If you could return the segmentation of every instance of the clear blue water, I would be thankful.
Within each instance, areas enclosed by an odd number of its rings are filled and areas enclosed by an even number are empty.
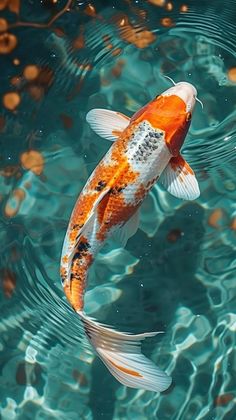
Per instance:
[[[93,419],[118,420],[131,419],[232,420],[236,419],[235,362],[236,301],[235,290],[236,207],[236,134],[235,130],[236,66],[236,6],[234,2],[208,1],[151,1],[72,1],[64,12],[66,1],[21,2],[19,15],[9,6],[2,11],[2,18],[7,20],[11,37],[4,40],[0,34],[1,65],[0,158],[0,236],[1,240],[0,267],[0,299],[1,311],[0,334],[0,419]],[[106,107],[131,115],[145,103],[171,85],[164,75],[168,75],[176,81],[186,80],[195,85],[204,107],[196,106],[191,128],[183,149],[183,155],[195,171],[200,184],[201,196],[196,202],[188,203],[173,198],[159,186],[155,186],[143,205],[140,230],[128,243],[126,249],[113,249],[108,243],[90,270],[85,310],[96,318],[121,330],[136,332],[161,330],[165,333],[147,341],[143,344],[143,351],[172,376],[174,383],[170,390],[162,394],[126,388],[118,383],[95,356],[85,337],[80,321],[65,299],[60,283],[59,267],[62,244],[71,211],[78,195],[92,170],[109,147],[109,143],[93,134],[85,122],[86,111],[95,107]]]

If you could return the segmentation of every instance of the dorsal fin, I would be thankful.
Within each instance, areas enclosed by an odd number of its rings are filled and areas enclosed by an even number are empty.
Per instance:
[[[87,121],[92,129],[100,136],[106,139],[111,141],[115,141],[119,136],[127,127],[130,121],[130,118],[121,113],[109,110],[103,109],[93,109],[88,112],[86,117],[86,121]]]

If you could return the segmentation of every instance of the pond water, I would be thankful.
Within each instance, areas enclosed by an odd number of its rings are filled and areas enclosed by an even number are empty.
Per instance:
[[[0,265],[0,415],[1,419],[85,419],[122,420],[126,419],[231,420],[236,419],[236,393],[235,388],[236,366],[235,342],[236,320],[235,270],[236,228],[236,101],[236,6],[234,1],[170,1],[160,0],[138,1],[19,1],[9,0],[0,2],[1,17],[0,22],[1,99],[0,122],[0,234],[1,242]],[[147,331],[165,331],[143,343],[143,352],[173,377],[173,386],[162,394],[128,388],[117,382],[94,353],[86,338],[79,318],[67,301],[62,290],[59,273],[61,250],[70,215],[78,195],[90,174],[111,144],[93,133],[84,119],[88,110],[98,107],[116,110],[130,116],[143,105],[168,88],[171,82],[163,76],[169,76],[175,81],[187,81],[196,86],[203,107],[196,105],[190,130],[182,150],[184,157],[195,171],[201,191],[200,198],[190,203],[171,197],[160,185],[155,185],[142,206],[140,228],[124,249],[107,245],[97,257],[90,271],[85,304],[86,312],[95,318],[120,330],[136,333]]]

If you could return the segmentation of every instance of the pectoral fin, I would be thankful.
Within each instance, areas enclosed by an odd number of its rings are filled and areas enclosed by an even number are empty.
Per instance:
[[[115,141],[119,136],[126,128],[129,124],[130,118],[121,113],[109,110],[103,109],[93,109],[87,113],[86,120],[92,129],[100,136],[106,139],[111,141]]]
[[[186,161],[185,161],[181,155],[176,156],[178,157],[172,157],[169,162],[169,163],[163,172],[161,176],[160,181],[170,194],[178,198],[186,200],[193,200],[200,196],[200,192],[198,182],[193,171]]]

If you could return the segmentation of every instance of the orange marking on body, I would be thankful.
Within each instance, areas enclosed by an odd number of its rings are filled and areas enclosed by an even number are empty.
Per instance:
[[[139,123],[145,120],[148,120],[152,126],[165,132],[165,140],[168,147],[173,156],[177,156],[182,145],[190,124],[190,120],[186,111],[186,104],[181,98],[176,95],[164,96],[161,95],[142,108],[130,119]]]
[[[110,181],[110,189],[109,194],[102,199],[97,208],[98,219],[100,223],[100,228],[96,238],[102,242],[106,237],[107,232],[115,225],[126,222],[134,213],[137,207],[136,203],[127,205],[124,198],[122,191],[126,186],[130,185],[136,181],[139,175],[139,173],[132,170],[124,151],[128,146],[129,139],[137,124],[132,124],[124,131],[114,145],[111,155],[113,162],[116,162],[117,168],[112,179]]]
[[[64,291],[68,300],[75,311],[79,311],[83,308],[84,304],[83,296],[86,283],[87,273],[89,267],[93,261],[93,257],[89,250],[85,248],[79,251],[79,245],[87,243],[87,238],[82,235],[78,243],[78,252],[80,255],[80,257],[76,258],[72,261],[71,270],[71,278],[69,284],[65,283],[64,287]]]
[[[68,256],[66,255],[65,255],[62,260],[63,264],[67,264],[69,259],[68,260]]]
[[[124,367],[117,364],[109,359],[109,361],[110,363],[121,371],[125,373],[129,373],[127,374],[137,377],[143,377],[140,373]]]
[[[171,158],[169,162],[171,166],[171,167],[174,171],[178,171],[180,167],[181,167],[183,174],[186,175],[190,174],[193,175],[194,173],[190,166],[188,164],[182,157],[183,156],[179,155],[178,156]]]
[[[102,191],[97,191],[100,182],[101,187],[101,181],[104,188],[108,188],[108,192],[98,205],[97,209],[99,222],[108,221],[107,223],[104,223],[98,235],[100,240],[104,239],[106,235],[106,231],[110,229],[115,224],[128,219],[130,215],[132,215],[134,210],[133,206],[125,209],[126,205],[121,194],[112,194],[111,191],[118,192],[127,186],[135,182],[140,173],[134,172],[131,167],[125,154],[125,150],[127,149],[129,140],[136,126],[137,125],[133,124],[123,131],[118,140],[112,145],[111,152],[111,164],[107,165],[102,161],[97,167],[92,178],[86,188],[88,194],[82,193],[79,198],[72,216],[71,225],[84,225],[86,222],[96,200],[98,198]],[[75,229],[71,234],[71,241],[75,240],[76,230],[78,234],[78,230]]]
[[[122,131],[118,130],[113,130],[112,133],[114,136],[118,138],[122,133]]]
[[[72,243],[74,243],[77,237],[78,233],[79,232],[75,229],[72,229],[69,235],[69,238]]]
[[[145,196],[147,193],[147,188],[142,184],[140,184],[140,186],[136,192],[135,195],[135,202],[139,203]]]

